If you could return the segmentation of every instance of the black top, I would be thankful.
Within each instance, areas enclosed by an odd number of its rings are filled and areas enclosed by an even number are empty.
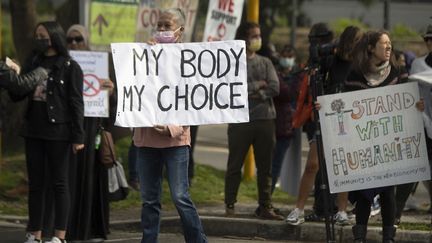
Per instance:
[[[70,131],[68,123],[50,123],[49,118],[47,112],[47,104],[46,100],[47,88],[47,78],[36,87],[32,98],[27,111],[28,124],[23,132],[25,137],[38,138],[50,140],[67,140],[70,136]],[[44,67],[52,70],[58,57],[57,56],[48,56],[41,62],[40,66]]]
[[[48,77],[48,70],[41,67],[34,70],[23,75],[19,75],[13,70],[8,66],[7,66],[5,62],[0,60],[0,88],[5,88],[10,92],[14,94],[24,94],[29,92],[34,89],[37,84]]]
[[[428,66],[432,68],[432,52],[430,53],[426,56],[425,61]]]
[[[31,70],[37,67],[44,67],[52,70],[47,79],[37,86],[35,90],[25,95],[29,98],[24,129],[22,134],[26,137],[53,140],[69,141],[73,143],[84,143],[84,131],[83,126],[84,114],[84,108],[82,92],[83,88],[83,74],[81,69],[77,63],[68,57],[60,56],[47,57],[45,56],[39,56],[32,59],[26,70]],[[24,99],[25,96],[14,97],[14,100]]]
[[[333,59],[332,65],[329,69],[329,73],[328,77],[327,84],[326,94],[331,94],[341,92],[343,89],[344,84],[351,70],[351,61],[344,60],[340,58],[340,57],[336,55]]]

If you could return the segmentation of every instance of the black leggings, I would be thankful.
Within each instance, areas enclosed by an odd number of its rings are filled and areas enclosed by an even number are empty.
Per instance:
[[[68,219],[70,204],[70,198],[68,182],[68,175],[69,155],[71,147],[70,142],[64,141],[53,141],[41,139],[26,138],[26,158],[29,182],[29,193],[28,198],[29,220],[27,230],[31,232],[38,231],[42,229],[44,210],[45,212],[45,194],[48,188],[52,187],[54,191],[55,221],[55,230],[66,230]]]
[[[395,219],[395,202],[394,187],[392,186],[387,188],[379,194],[380,196],[379,201],[381,208],[381,214],[383,223],[383,226],[393,226]],[[358,195],[356,205],[356,225],[367,225],[371,209],[371,201],[362,195]]]

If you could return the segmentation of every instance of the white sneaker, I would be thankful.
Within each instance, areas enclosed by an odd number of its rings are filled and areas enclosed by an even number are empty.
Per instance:
[[[380,213],[381,208],[379,202],[379,195],[378,195],[374,197],[374,200],[371,206],[371,209],[370,216],[374,216]]]
[[[300,210],[299,208],[295,208],[294,210],[290,212],[286,219],[286,222],[291,225],[297,225],[301,224],[305,222],[304,215],[304,210]]]
[[[62,242],[59,238],[54,236],[55,237],[52,237],[51,241],[47,241],[44,243],[62,243]],[[64,243],[66,243],[66,240],[64,240]]]
[[[29,233],[27,233],[26,236],[26,241],[23,243],[39,243],[43,242],[41,240],[37,240],[33,234]]]
[[[344,211],[338,211],[340,212],[336,212],[338,213],[334,215],[334,220],[335,220],[337,225],[342,225],[340,226],[349,225],[350,223],[347,213]]]

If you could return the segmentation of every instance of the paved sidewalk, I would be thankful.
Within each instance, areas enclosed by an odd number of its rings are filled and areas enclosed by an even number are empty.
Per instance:
[[[228,238],[259,239],[257,242],[265,240],[291,241],[314,242],[326,242],[326,235],[325,224],[322,222],[307,222],[299,226],[293,226],[289,225],[283,221],[271,221],[258,219],[252,215],[257,205],[237,203],[236,206],[236,217],[224,217],[224,204],[209,206],[197,206],[207,235],[211,236]],[[414,212],[406,212],[402,218],[403,223],[417,224],[429,229],[426,231],[398,229],[397,233],[396,242],[401,243],[421,242],[428,243],[432,243],[432,215],[427,214],[423,211],[418,211]],[[111,229],[115,232],[140,232],[140,208],[132,208],[125,210],[113,210],[111,213]],[[176,211],[163,211],[162,212],[161,232],[168,233],[181,233],[181,225]],[[27,217],[0,215],[0,227],[21,227],[24,231],[24,226],[27,221]],[[335,242],[352,242],[351,226],[335,226]],[[368,231],[368,243],[381,242],[381,230],[379,226],[369,226]],[[274,205],[280,209],[282,214],[287,215],[294,205]],[[381,225],[380,216],[375,216],[370,219],[370,225]]]
[[[225,217],[223,204],[211,206],[198,206],[198,210],[200,214],[207,235],[214,236],[256,238],[271,240],[277,240],[315,242],[326,242],[326,232],[324,222],[307,222],[299,226],[293,226],[289,225],[283,221],[271,221],[258,219],[252,215],[257,205],[247,204],[236,204],[236,217]],[[403,223],[417,224],[425,226],[430,230],[424,231],[398,229],[397,233],[396,242],[401,243],[421,242],[432,243],[431,225],[432,215],[427,214],[423,211],[406,212],[402,218]],[[112,212],[112,228],[119,230],[140,230],[139,217],[140,213],[139,209],[131,209],[131,210],[119,212]],[[166,212],[162,211],[162,216],[161,231],[164,232],[176,233],[181,232],[180,222],[176,212],[172,211]],[[351,224],[347,226],[335,226],[335,236],[336,242],[352,242]],[[370,226],[368,229],[368,243],[377,242],[382,242],[381,229],[379,226]],[[293,205],[274,205],[286,216],[293,207]],[[376,215],[370,219],[370,225],[380,225],[381,221],[380,216]],[[130,215],[135,215],[132,219]]]

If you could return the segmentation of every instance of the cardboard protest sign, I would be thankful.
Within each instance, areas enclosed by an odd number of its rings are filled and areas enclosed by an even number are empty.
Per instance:
[[[86,117],[109,117],[109,98],[108,91],[102,89],[102,79],[109,79],[108,70],[108,53],[104,52],[78,51],[70,51],[71,56],[80,66],[83,72],[84,78],[83,83],[84,115]]]
[[[380,88],[322,96],[317,99],[321,106],[319,112],[324,152],[330,188],[331,193],[387,186],[425,180],[430,180],[430,169],[427,155],[422,118],[422,113],[416,107],[416,102],[420,99],[417,83],[413,82],[399,85],[392,85]]]
[[[118,91],[118,97],[116,121],[116,125],[127,127],[144,127],[173,124],[180,125],[190,125],[249,122],[246,64],[246,51],[244,41],[225,41],[223,42],[195,43],[163,44],[149,45],[143,43],[115,43],[111,44]]]
[[[235,38],[235,34],[241,20],[244,2],[243,0],[210,0],[207,15],[204,33],[203,37],[203,41],[210,41],[231,40]]]

